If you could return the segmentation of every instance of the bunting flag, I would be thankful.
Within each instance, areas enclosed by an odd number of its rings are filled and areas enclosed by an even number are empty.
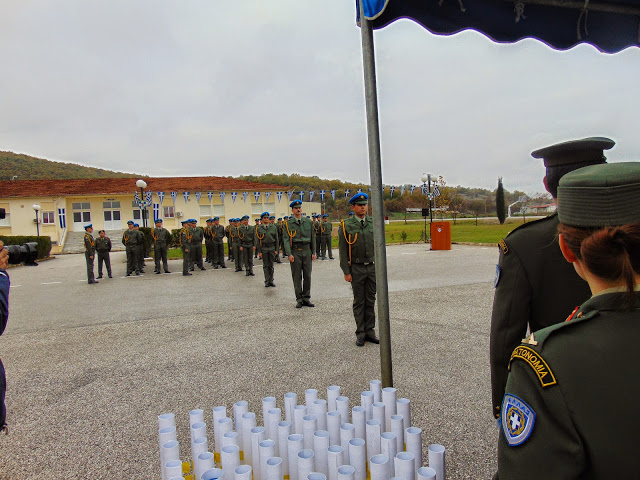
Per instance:
[[[183,191],[183,195],[185,202],[186,203],[187,203],[189,198],[190,192],[185,191],[184,193]]]
[[[304,200],[305,191],[300,191],[299,193],[300,199],[301,201],[305,201]]]
[[[157,194],[159,198],[160,204],[164,203],[163,202],[163,200],[165,196],[165,192],[157,192]]]
[[[210,191],[208,191],[207,194],[210,204],[212,201],[212,197],[213,199],[214,192]],[[221,193],[223,193],[222,191]]]
[[[136,204],[138,204],[140,203],[140,199],[139,192],[137,191],[135,191],[134,196],[134,202],[135,200]]]
[[[153,204],[153,213],[154,223],[156,222],[154,221],[160,218],[160,205],[158,204]]]
[[[281,200],[282,196],[284,192],[280,191],[279,191],[277,193],[276,191],[276,195],[279,203]]]
[[[358,193],[356,194],[362,193],[362,189],[360,188],[358,188],[356,193]]]
[[[246,199],[248,198],[249,192],[243,192],[242,194],[243,198],[243,202],[246,203]]]
[[[401,187],[401,191],[400,195],[403,196],[405,191],[405,185],[402,185]]]
[[[196,199],[198,204],[199,204],[202,193],[203,192],[195,192]]]
[[[439,191],[437,184],[435,187],[434,185],[433,195],[436,197],[440,196],[440,189]]]
[[[324,201],[325,193],[326,195],[326,190],[320,190],[319,192],[321,199],[321,201]]]
[[[425,195],[429,194],[428,189],[429,188],[425,185],[424,184],[421,188],[422,194]]]
[[[410,194],[412,195],[414,191],[415,187],[415,185],[410,185]]]
[[[254,194],[255,202],[258,203],[259,201],[259,200],[261,193],[259,192],[254,192]]]
[[[222,203],[224,203],[225,197],[225,192],[220,192],[219,195]],[[233,199],[235,202],[235,197]]]
[[[350,193],[350,189],[346,189],[345,192],[345,199],[348,199]]]
[[[145,192],[145,200],[146,206],[150,206],[152,203],[152,198],[153,192],[149,191],[150,192]]]
[[[288,191],[287,193],[289,201],[291,201],[292,196],[294,192],[292,191]]]
[[[390,186],[389,191],[390,189],[390,197],[392,198],[396,187],[394,186]]]
[[[171,190],[170,195],[172,199],[173,204],[175,205],[175,203],[178,191],[172,191]]]
[[[309,201],[311,202],[313,198],[315,191],[311,190],[309,192]]]
[[[265,192],[265,194],[266,202],[268,203],[270,199],[270,196],[272,192]]]
[[[232,201],[234,204],[237,196],[237,192],[231,192]]]
[[[335,198],[336,190],[331,190],[330,192],[333,200],[335,201]]]

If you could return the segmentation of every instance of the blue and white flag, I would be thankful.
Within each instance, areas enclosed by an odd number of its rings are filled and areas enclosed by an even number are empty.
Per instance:
[[[59,208],[58,211],[59,220],[59,224],[61,228],[66,228],[66,219],[65,208]]]
[[[400,195],[403,196],[405,191],[405,185],[402,185],[401,187],[401,191]]]
[[[175,203],[177,196],[178,191],[172,191],[171,190],[170,195],[172,199],[173,204],[175,205]]]
[[[429,193],[428,191],[428,187],[425,185],[424,184],[421,188],[422,193],[423,195],[427,195]]]
[[[350,189],[346,189],[345,192],[345,199],[348,199],[350,193]]]
[[[199,204],[202,193],[203,192],[195,192],[196,199],[198,204]]]
[[[183,195],[185,202],[186,203],[187,203],[190,195],[190,192],[185,191],[184,193],[183,191]]]
[[[255,202],[258,203],[259,201],[259,197],[260,199],[261,192],[254,192],[254,194]]]
[[[153,192],[148,191],[150,192],[145,192],[146,202],[146,206],[150,206],[152,203],[152,198]]]
[[[210,204],[212,201],[212,197],[213,199],[214,192],[210,191],[208,191],[207,194]]]
[[[356,193],[358,193],[356,194],[362,193],[362,189],[360,188],[358,188]]]
[[[225,198],[226,194],[225,192],[219,192],[219,195],[222,203],[224,203]]]
[[[165,196],[165,192],[157,192],[157,194],[159,198],[160,204],[164,203],[163,202],[163,200]]]
[[[305,191],[300,191],[299,193],[300,199],[301,201],[305,201],[304,200]]]
[[[153,204],[153,213],[154,223],[156,222],[154,221],[160,218],[160,205],[158,204]]]
[[[138,191],[135,191],[134,195],[134,199],[135,203],[139,205],[140,203],[140,196]]]
[[[396,187],[394,186],[390,186],[390,197],[392,198]]]
[[[232,201],[234,204],[237,196],[237,192],[231,192]]]
[[[280,191],[279,191],[275,193],[277,194],[276,195],[279,202],[281,201],[282,196],[284,192]]]
[[[289,201],[291,201],[292,196],[294,192],[292,191],[288,191],[287,193]]]
[[[309,201],[311,202],[313,198],[315,191],[311,190],[309,192]]]
[[[435,187],[434,185],[433,195],[436,197],[440,196],[440,191],[437,185]]]
[[[272,192],[265,192],[265,194],[266,202],[268,203],[270,199],[270,196]]]
[[[249,192],[242,192],[243,200],[244,203],[246,203],[246,199],[248,198]]]
[[[331,190],[330,192],[333,200],[335,201],[335,198],[336,190]]]
[[[321,197],[321,201],[324,201],[324,197],[325,197],[326,190],[320,190],[319,193]]]
[[[412,195],[416,186],[415,185],[411,185],[410,188],[410,194]]]

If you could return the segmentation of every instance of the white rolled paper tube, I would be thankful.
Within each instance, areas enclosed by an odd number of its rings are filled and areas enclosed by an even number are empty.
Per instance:
[[[194,409],[189,412],[189,422],[190,426],[191,426],[196,423],[204,422],[204,411],[201,409]]]
[[[165,463],[165,475],[167,479],[178,477],[182,478],[182,462],[179,460],[170,460]]]
[[[422,437],[421,439],[422,430],[417,427],[409,427],[405,432],[405,450],[413,454],[416,460],[416,468],[422,465]]]
[[[298,480],[298,454],[303,448],[303,434],[292,434],[287,438],[288,466],[289,470],[289,474],[290,480]]]
[[[235,469],[234,474],[234,480],[252,480],[252,467],[249,465],[240,465]]]
[[[317,426],[318,430],[327,430],[327,422],[326,418],[327,412],[327,401],[323,399],[318,399],[313,402],[313,413],[317,418]]]
[[[330,445],[329,440],[329,432],[325,430],[318,430],[314,432],[313,441],[313,448],[315,455],[315,470],[328,476],[328,449]]]
[[[243,427],[242,429],[243,415],[248,412],[248,402],[243,400],[236,402],[233,406],[234,431],[238,433],[238,444],[241,448],[241,452],[242,450],[243,443],[242,441]]]
[[[382,401],[385,406],[385,415],[386,417],[385,422],[383,425],[383,431],[391,431],[391,421],[390,417],[397,414],[397,389],[392,387],[386,387],[382,389]]]
[[[302,480],[306,479],[309,474],[315,470],[315,461],[314,454],[313,450],[309,449],[304,449],[299,451],[297,455],[298,471],[298,480]]]
[[[225,433],[233,431],[233,422],[231,418],[226,417],[219,420],[218,421],[215,427],[214,433],[215,447],[214,456],[216,464],[220,465],[220,452],[223,446],[222,439]]]
[[[341,418],[341,413],[335,410],[327,413],[326,417],[327,421],[327,430],[329,433],[330,441],[330,445],[340,445],[340,427],[342,423]]]
[[[315,389],[306,389],[305,392],[305,406],[306,404],[308,410],[311,410],[313,402],[318,399],[318,391]],[[305,479],[301,479],[299,480],[303,480]]]
[[[417,469],[417,480],[435,480],[437,479],[437,475],[436,471],[432,468],[428,467],[421,467]]]
[[[349,464],[349,441],[354,438],[356,438],[355,433],[355,428],[353,424],[349,423],[343,423],[340,428],[340,444],[343,449],[343,459],[345,465]]]
[[[158,416],[158,426],[159,430],[168,427],[175,427],[175,415],[172,413],[167,413],[159,415]]]
[[[227,445],[221,448],[221,467],[223,472],[227,472],[227,477],[232,477],[236,468],[240,465],[239,450],[240,452],[238,445]]]
[[[397,435],[397,452],[405,451],[405,445],[404,440],[405,436],[404,421],[403,417],[400,415],[393,415],[391,418],[391,432]]]
[[[278,437],[278,430],[277,426],[280,421],[282,421],[281,408],[270,408],[267,413],[267,417],[265,417],[265,426],[267,430],[267,438],[272,440],[277,441]],[[272,456],[277,456],[278,454],[276,449],[276,454]]]
[[[267,396],[269,397],[265,397],[262,399],[263,417],[263,424],[266,428],[267,427],[268,417],[268,411],[271,409],[276,408],[276,398],[272,396]]]
[[[223,472],[221,469],[217,468],[211,468],[203,473],[201,477],[201,480],[214,480],[221,479],[223,476]]]
[[[219,440],[222,435],[218,435],[217,431],[218,421],[222,419],[227,417],[226,410],[226,406],[217,406],[213,408],[213,424],[214,444],[218,444]],[[214,445],[215,449],[211,451],[218,452],[220,447],[221,449],[221,445]]]
[[[190,425],[191,443],[192,445],[196,438],[207,437],[206,426],[206,422],[197,422]]]
[[[173,460],[180,460],[180,455],[179,442],[175,440],[170,440],[162,445],[162,452],[163,466],[167,462]]]
[[[382,401],[382,382],[379,380],[371,380],[370,383],[370,391],[373,392],[374,396],[374,402],[378,402]]]
[[[305,415],[303,418],[303,425],[304,445],[305,449],[313,449],[313,435],[317,428],[317,417],[314,415]]]
[[[223,448],[228,445],[237,445],[239,448],[238,440],[238,436],[239,436],[237,432],[232,431],[230,432],[226,432],[222,437],[222,448]]]
[[[280,458],[282,458],[282,463],[283,477],[285,480],[289,478],[288,457],[288,452],[287,439],[292,433],[292,425],[290,421],[282,421],[278,423],[278,430],[277,451]]]
[[[320,472],[312,472],[307,476],[307,480],[327,480],[327,479],[326,475],[325,475]]]
[[[271,439],[267,439],[260,442],[259,447],[259,466],[260,474],[259,476],[261,480],[266,480],[266,474],[267,460],[275,456],[275,441]],[[256,468],[254,472],[254,477],[255,479],[255,474],[259,468]]]
[[[350,420],[350,415],[349,398],[345,396],[338,396],[336,399],[336,410],[341,413],[341,418],[343,423],[350,423],[351,419]]]
[[[405,480],[415,480],[416,464],[415,457],[412,453],[408,452],[399,452],[396,456],[394,462],[395,472],[395,476],[405,478]]]
[[[260,480],[260,459],[259,444],[266,439],[266,428],[259,426],[253,428],[250,433],[251,437],[251,464],[253,468],[253,476],[254,480]]]
[[[196,438],[192,444],[192,452],[193,466],[194,474],[198,469],[198,463],[200,462],[199,455],[208,452],[208,440],[205,436],[200,438]],[[213,468],[214,464],[200,471],[203,473],[206,469]],[[213,459],[213,453],[212,456]]]
[[[373,419],[366,422],[366,441],[367,459],[369,462],[371,458],[376,455],[379,455],[381,450],[381,422]]]
[[[293,415],[294,410],[297,405],[297,394],[293,392],[289,392],[284,394],[285,420],[294,424],[294,413]]]
[[[248,413],[243,414],[242,425],[243,430],[242,439],[241,456],[241,460],[250,465],[252,464],[251,449],[251,430],[257,426],[255,413],[251,412],[246,412]]]
[[[339,445],[331,445],[328,449],[328,480],[338,480],[338,468],[344,464],[344,452],[343,448]]]
[[[170,480],[184,480],[184,478],[181,474],[180,476],[175,476],[168,479]]]
[[[332,385],[327,388],[327,408],[328,412],[337,410],[336,401],[337,397],[340,396],[341,387],[336,385]]]
[[[337,479],[340,480],[355,480],[355,468],[351,465],[345,464],[347,465],[343,465],[338,468],[338,475]]]
[[[367,474],[366,444],[364,439],[360,438],[354,438],[349,441],[349,464],[355,468],[355,480],[366,480]]]
[[[374,456],[370,459],[369,468],[371,480],[389,480],[390,474],[389,458],[385,455],[379,454]]]
[[[372,406],[374,402],[374,397],[373,392],[369,391],[365,391],[361,393],[361,406],[365,408],[366,420],[370,420],[372,416]]]
[[[294,433],[299,434],[304,434],[304,426],[303,417],[307,415],[307,409],[305,405],[297,405],[294,409],[294,421],[293,423]]]
[[[428,458],[429,466],[436,471],[436,480],[445,480],[445,447],[441,445],[437,444],[431,444],[428,448]]]
[[[194,463],[194,471],[196,479],[201,479],[204,472],[209,470],[215,467],[214,453],[210,452],[205,452],[198,455],[198,461]]]
[[[388,431],[384,429],[385,423],[385,404],[381,402],[374,402],[372,405],[372,418],[380,421],[381,423],[382,431]]]
[[[397,401],[397,415],[401,415],[404,421],[403,424],[404,425],[403,430],[412,426],[411,421],[411,415],[410,400],[407,398],[399,398]]]
[[[383,432],[381,435],[381,453],[389,458],[389,468],[390,474],[393,474],[395,470],[395,457],[398,452],[397,439],[397,435],[391,432]]]
[[[352,410],[352,423],[355,428],[355,438],[366,438],[366,409],[361,406],[354,406]]]
[[[164,478],[164,465],[163,452],[162,445],[170,441],[177,441],[177,432],[175,426],[167,426],[159,429],[159,445],[160,467],[163,480]]]
[[[266,471],[265,475],[267,480],[283,480],[283,467],[282,465],[283,461],[281,457],[272,457],[267,460],[266,465]]]

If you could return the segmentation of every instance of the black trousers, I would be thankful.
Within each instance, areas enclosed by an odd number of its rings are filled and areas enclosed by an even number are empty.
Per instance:
[[[156,271],[158,272],[162,271],[160,267],[162,262],[165,273],[168,272],[168,261],[167,257],[168,247],[166,246],[160,246],[156,245],[154,248],[155,266]]]
[[[103,276],[103,263],[106,268],[108,276],[111,277],[112,275],[110,260],[110,256],[109,252],[102,253],[98,252],[97,254],[98,260],[98,276],[101,277]]]

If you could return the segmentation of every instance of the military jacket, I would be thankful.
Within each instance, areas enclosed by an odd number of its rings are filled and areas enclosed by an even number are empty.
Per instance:
[[[210,228],[210,232],[213,242],[218,244],[223,243],[223,239],[225,235],[225,229],[223,225],[212,225]]]
[[[255,246],[256,238],[256,227],[251,225],[240,225],[238,228],[238,240],[243,247]]]
[[[180,245],[183,250],[188,250],[192,242],[192,235],[193,237],[192,229],[188,227],[183,227],[180,231]]]
[[[93,256],[95,252],[95,242],[93,237],[90,233],[86,232],[84,235],[84,242],[85,252],[89,254],[91,256]]]
[[[139,238],[138,233],[138,232],[132,229],[129,229],[123,232],[122,243],[127,247],[134,247],[138,245]]]
[[[165,247],[169,244],[171,236],[170,232],[164,228],[154,228],[152,231],[152,236],[154,240],[154,245],[158,247]]]
[[[95,239],[95,250],[99,253],[107,253],[111,251],[112,247],[112,246],[110,238],[105,236],[104,238],[99,237]]]
[[[364,264],[374,262],[375,254],[374,249],[373,220],[371,216],[365,216],[362,220],[355,216],[351,217],[342,221],[339,227],[338,231],[340,262],[340,267],[345,275],[351,274],[351,264]]]
[[[238,235],[238,226],[233,225],[229,225],[229,237],[231,244],[238,242],[239,242]]]
[[[191,241],[192,245],[202,244],[202,243],[204,236],[204,231],[202,227],[197,227],[195,228],[191,228],[192,233],[192,237]]]
[[[320,230],[322,235],[327,236],[331,236],[332,232],[333,225],[330,221],[326,221],[326,222],[323,221],[320,225]]]
[[[287,256],[291,256],[292,252],[291,245],[300,245],[309,244],[313,253],[316,249],[316,236],[312,220],[306,217],[302,216],[299,220],[295,218],[283,221],[284,249]]]
[[[562,255],[557,239],[558,216],[554,214],[546,218],[521,225],[499,243],[500,253],[494,282],[495,290],[491,323],[490,346],[490,357],[493,411],[494,416],[498,419],[507,377],[507,367],[511,353],[524,337],[529,325],[530,331],[535,331],[564,320],[570,312],[589,298],[591,294],[587,283],[578,276],[573,267]]]
[[[640,334],[640,296],[637,291],[633,310],[623,310],[627,293],[608,293],[604,291],[585,302],[571,319],[536,332],[517,347],[511,355],[509,376],[503,403],[498,454],[499,477],[503,479],[611,479],[634,478],[640,470],[640,457],[637,453],[640,418],[637,414],[637,405],[640,394],[637,367],[637,339]]]
[[[256,235],[257,243],[262,247],[272,247],[278,244],[278,230],[276,224],[262,224],[257,227]]]
[[[282,240],[283,236],[283,224],[279,223],[281,224],[276,224],[278,235],[279,239]]]

